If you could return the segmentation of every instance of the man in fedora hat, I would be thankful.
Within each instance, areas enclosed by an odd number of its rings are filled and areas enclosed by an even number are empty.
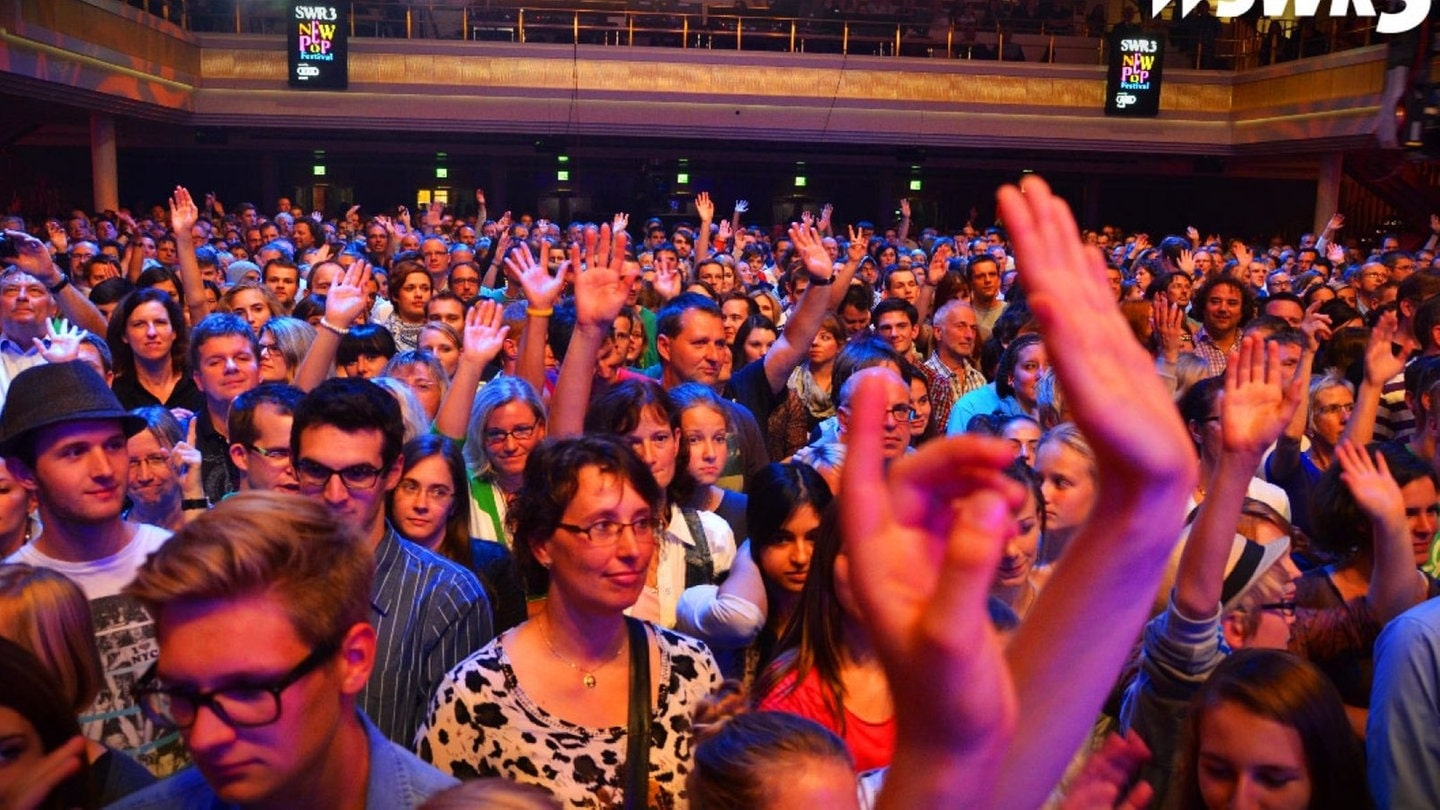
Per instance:
[[[128,414],[97,372],[83,362],[47,363],[23,371],[14,378],[0,417],[0,452],[15,479],[36,498],[42,527],[40,534],[4,561],[57,570],[77,583],[89,599],[106,680],[94,707],[81,719],[89,737],[129,751],[159,774],[183,765],[183,754],[176,735],[165,736],[139,713],[128,687],[150,665],[157,653],[153,623],[137,601],[121,593],[148,556],[165,542],[170,533],[155,526],[128,522],[121,518],[129,470],[127,438],[145,427],[144,421]]]

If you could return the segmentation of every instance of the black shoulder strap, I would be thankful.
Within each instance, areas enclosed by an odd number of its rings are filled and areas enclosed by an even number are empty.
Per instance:
[[[650,661],[648,636],[644,623],[638,619],[626,617],[630,649],[630,696],[628,712],[627,755],[625,767],[624,810],[641,810],[647,807],[649,789],[650,709]]]
[[[694,541],[694,545],[685,549],[686,568],[685,587],[688,588],[703,584],[711,584],[715,582],[714,567],[711,551],[698,511],[689,507],[681,507],[681,514]]]

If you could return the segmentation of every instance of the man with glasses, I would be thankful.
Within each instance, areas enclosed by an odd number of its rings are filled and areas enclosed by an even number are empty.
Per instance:
[[[420,252],[425,268],[430,275],[432,288],[437,290],[444,288],[448,280],[448,275],[450,267],[450,250],[448,244],[444,238],[437,235],[425,238],[420,245]]]
[[[385,499],[401,478],[402,421],[398,403],[388,392],[361,378],[338,378],[325,381],[302,399],[294,412],[290,448],[301,495],[322,502],[343,528],[356,534],[375,558],[375,575],[370,599],[377,636],[375,669],[360,697],[360,705],[389,739],[404,745],[412,743],[434,689],[447,671],[493,637],[491,608],[474,573],[428,550],[400,538],[385,518]]]
[[[837,410],[840,442],[847,442],[851,400],[864,380],[877,377],[883,380],[885,388],[885,416],[882,447],[883,455],[886,465],[904,455],[909,447],[911,436],[911,422],[918,416],[910,401],[910,388],[902,376],[891,368],[883,366],[873,366],[857,372],[847,379],[840,392]]]
[[[112,805],[123,809],[287,806],[412,808],[455,783],[385,737],[356,706],[377,659],[377,635],[369,620],[374,561],[367,546],[313,500],[271,493],[248,493],[233,498],[195,521],[146,562],[127,591],[154,615],[161,649],[157,661],[135,687],[146,714],[165,727],[178,729],[197,766]]]
[[[4,398],[11,380],[22,371],[46,362],[43,349],[35,345],[36,340],[47,341],[49,320],[59,312],[80,328],[101,335],[106,333],[106,319],[79,289],[73,286],[52,259],[44,243],[21,231],[8,230],[3,233],[17,253],[0,275],[0,403]]]
[[[293,385],[271,382],[261,385],[236,397],[230,409],[228,424],[230,444],[229,456],[237,474],[237,491],[272,491],[299,492],[299,487],[291,458],[290,441],[294,410],[304,393]]]
[[[121,745],[157,774],[164,775],[184,764],[178,738],[144,721],[127,688],[155,656],[155,635],[151,619],[134,600],[120,593],[148,556],[164,544],[170,533],[158,527],[122,519],[129,469],[127,438],[145,428],[144,419],[128,415],[100,375],[83,362],[42,364],[17,375],[11,396],[0,413],[0,451],[13,478],[37,500],[42,532],[4,561],[53,570],[75,581],[89,601],[105,678],[98,699],[79,718],[88,738]]]

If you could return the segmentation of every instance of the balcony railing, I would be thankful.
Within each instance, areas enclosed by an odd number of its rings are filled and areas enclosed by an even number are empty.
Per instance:
[[[352,38],[426,39],[684,48],[905,57],[1103,64],[1106,58],[1104,26],[1092,18],[1073,17],[994,16],[982,5],[972,14],[964,5],[954,18],[934,21],[927,14],[826,14],[822,16],[786,16],[775,9],[747,9],[743,0],[721,10],[699,3],[665,3],[618,0],[568,0],[564,6],[544,2],[514,3],[455,0],[375,0],[353,3],[347,24]],[[1373,44],[1376,40],[1373,21],[1362,18],[1332,18],[1320,20],[1272,20],[1262,32],[1243,19],[1210,23],[1153,21],[1143,30],[1166,33],[1170,40],[1169,66],[1203,69],[1242,70]],[[192,31],[249,34],[285,34],[285,3],[243,0],[127,0],[131,4]]]

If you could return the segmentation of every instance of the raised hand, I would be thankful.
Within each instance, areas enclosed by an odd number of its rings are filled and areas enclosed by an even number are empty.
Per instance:
[[[1337,212],[1331,216],[1327,223],[1326,230],[1331,231],[1342,229],[1344,225],[1345,218],[1343,214]]]
[[[742,214],[748,212],[749,203],[745,200],[741,199],[735,202],[733,210],[738,214]]]
[[[1189,436],[1174,406],[1172,396],[1152,369],[1152,359],[1138,343],[1114,300],[1101,252],[1084,247],[1069,207],[1039,178],[1031,174],[1022,181],[1024,191],[1008,185],[999,192],[1000,209],[1013,240],[1022,283],[1076,422],[1095,450],[1100,467],[1124,472],[1127,480],[1144,480],[1155,474],[1178,477],[1171,482],[1187,494],[1196,482]],[[1130,400],[1126,409],[1114,408],[1115,391],[1126,391]],[[1133,430],[1136,423],[1147,424],[1147,431]]]
[[[1364,447],[1350,440],[1345,440],[1335,448],[1335,457],[1341,468],[1341,478],[1360,507],[1373,522],[1392,527],[1403,527],[1406,522],[1406,508],[1401,488],[1389,471],[1384,455],[1377,452],[1373,459]]]
[[[1177,263],[1177,267],[1188,276],[1194,278],[1196,263],[1192,251],[1185,249],[1181,249]]]
[[[329,260],[331,255],[331,248],[328,242],[321,242],[315,249],[310,264],[313,266]]]
[[[1343,264],[1346,256],[1344,246],[1332,241],[1327,244],[1326,251],[1326,255],[1334,267],[1334,269],[1338,271],[1339,266]]]
[[[33,338],[33,343],[45,360],[50,363],[58,363],[74,361],[78,358],[80,344],[86,331],[71,324],[64,318],[46,320],[46,339]]]
[[[439,232],[444,208],[444,204],[436,203],[432,202],[425,212],[424,223],[427,233],[435,233]]]
[[[1397,312],[1390,311],[1381,315],[1368,337],[1365,352],[1365,380],[1375,386],[1382,386],[1403,371],[1409,352],[1409,340],[1403,337],[1399,338],[1406,350],[1397,354],[1392,345],[1399,333]]]
[[[342,330],[347,329],[359,318],[366,308],[368,301],[366,288],[371,279],[372,272],[369,263],[363,260],[357,260],[331,286],[326,296],[324,322]]]
[[[715,207],[708,192],[702,191],[697,194],[695,201],[696,210],[701,222],[708,223],[713,221]]]
[[[998,760],[1010,742],[1018,713],[1018,701],[1001,640],[987,616],[986,598],[1004,542],[1016,531],[1012,512],[1025,497],[1022,488],[1000,472],[1013,459],[1013,450],[1000,440],[971,434],[932,443],[883,469],[884,387],[877,375],[860,381],[852,401],[841,490],[851,496],[839,498],[846,567],[861,616],[889,677],[899,739],[966,742],[934,746],[975,781],[955,788],[988,796]],[[898,786],[908,766],[898,751],[890,776]],[[990,806],[992,801],[955,802],[953,797],[942,806]],[[876,497],[855,497],[871,491]]]
[[[475,201],[481,206],[486,206],[486,195],[483,188],[475,188]]]
[[[1307,308],[1299,328],[1306,338],[1306,347],[1308,351],[1313,352],[1318,351],[1320,344],[1325,341],[1329,340],[1332,335],[1332,321],[1330,317],[1319,312],[1324,302],[1316,301]]]
[[[600,229],[587,228],[584,238],[585,271],[576,273],[574,283],[577,324],[602,325],[608,329],[626,302],[630,291],[639,278],[638,270],[626,271],[625,250],[628,239],[624,232],[612,234],[608,225],[602,225]]]
[[[564,289],[566,271],[573,265],[570,261],[564,262],[557,268],[556,274],[551,274],[546,263],[537,261],[527,244],[522,243],[517,249],[506,254],[504,261],[508,276],[520,284],[529,306],[534,309],[543,310],[552,308]]]
[[[1167,295],[1160,293],[1152,302],[1152,321],[1158,346],[1164,357],[1174,363],[1183,348],[1185,333],[1185,310],[1178,304],[1170,301]]]
[[[1250,265],[1253,261],[1254,255],[1250,248],[1242,242],[1236,241],[1233,246],[1233,252],[1238,264],[1239,270],[1243,273],[1248,273]]]
[[[1132,728],[1124,737],[1112,732],[1086,762],[1080,773],[1070,785],[1059,810],[1144,810],[1155,795],[1153,789],[1147,782],[1140,782],[1122,797],[1122,793],[1152,756],[1148,746]]]
[[[86,761],[86,740],[77,735],[43,756],[38,761],[28,765],[15,775],[16,781],[8,787],[6,807],[12,810],[35,810],[39,808],[52,806],[48,800],[51,793],[67,779],[80,772]]]
[[[713,240],[717,250],[728,244],[732,235],[732,231],[729,220],[723,220],[719,223],[717,233]]]
[[[682,279],[679,267],[657,267],[654,272],[652,286],[664,301],[669,301],[680,294],[682,285]]]
[[[1147,249],[1150,245],[1148,234],[1140,233],[1135,236],[1133,244],[1133,252],[1137,254]]]
[[[1278,343],[1267,344],[1257,336],[1248,336],[1242,341],[1240,349],[1228,358],[1223,393],[1220,400],[1223,449],[1233,452],[1260,454],[1275,441],[1293,416],[1302,396],[1299,378],[1285,380],[1280,360],[1280,347]]]
[[[953,252],[949,244],[942,244],[935,250],[930,259],[926,275],[927,284],[934,286],[939,284],[943,280],[948,269],[948,263]]]
[[[68,239],[64,228],[57,222],[51,221],[47,221],[45,225],[50,242],[57,253],[65,253],[68,249]]]
[[[61,274],[45,244],[21,230],[5,229],[4,233],[16,250],[16,254],[13,264],[47,286],[52,286],[60,280]]]
[[[866,246],[862,232],[853,226],[847,226],[848,235],[849,239],[847,245],[847,262],[857,264],[866,256]]]
[[[822,233],[829,232],[832,223],[833,205],[827,202],[822,208],[820,218],[817,227]]]
[[[503,324],[504,309],[492,299],[484,299],[470,309],[466,316],[465,322],[461,360],[484,368],[499,353],[510,328]]]
[[[790,237],[805,263],[806,269],[812,278],[824,281],[830,279],[834,272],[834,266],[824,246],[819,232],[812,227],[792,223],[789,229]]]
[[[193,497],[198,498],[204,497],[202,470],[203,454],[198,448],[197,435],[197,420],[193,418],[188,420],[186,438],[171,449],[169,462],[178,480],[182,482],[182,495],[187,498]]]
[[[193,227],[197,221],[199,212],[188,189],[177,185],[169,200],[170,222],[174,233],[178,236],[183,233],[186,237],[190,236]]]
[[[801,213],[800,222],[801,228],[809,229],[813,227],[815,220],[814,216],[810,211],[806,210]]]
[[[1200,234],[1197,228],[1193,226],[1188,226],[1186,230],[1186,234],[1192,245],[1198,245]]]
[[[617,212],[612,219],[612,233],[616,233],[626,231],[628,226],[628,214],[623,212]]]

